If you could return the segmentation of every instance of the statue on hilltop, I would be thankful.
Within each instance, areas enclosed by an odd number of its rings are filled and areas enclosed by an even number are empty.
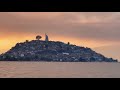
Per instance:
[[[49,41],[49,39],[48,34],[47,36],[45,32],[45,41]]]

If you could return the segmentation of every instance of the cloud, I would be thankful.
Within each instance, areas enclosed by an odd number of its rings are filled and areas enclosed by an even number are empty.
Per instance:
[[[63,36],[68,38],[71,37],[78,39],[88,39],[100,41],[108,41],[118,42],[120,39],[120,13],[118,12],[5,12],[1,12],[0,15],[0,31],[2,34],[0,37],[8,36],[9,33],[11,36],[15,35],[19,35],[19,33],[24,34],[35,34],[39,33],[42,34],[47,33],[51,35],[53,35],[53,37],[58,36]]]

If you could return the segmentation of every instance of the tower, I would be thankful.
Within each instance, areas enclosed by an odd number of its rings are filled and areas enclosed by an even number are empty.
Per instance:
[[[45,32],[45,41],[49,41],[49,39],[48,34],[47,36]]]

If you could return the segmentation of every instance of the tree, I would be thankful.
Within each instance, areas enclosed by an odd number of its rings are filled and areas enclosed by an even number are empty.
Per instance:
[[[29,42],[29,40],[26,40],[26,42]]]
[[[70,42],[68,42],[68,45],[70,45]]]
[[[42,37],[38,35],[36,37],[37,40],[40,40]]]

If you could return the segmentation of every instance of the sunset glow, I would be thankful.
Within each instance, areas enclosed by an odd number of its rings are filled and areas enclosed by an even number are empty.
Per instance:
[[[40,35],[42,36],[42,40],[44,40],[45,37],[44,36],[46,32],[48,34],[51,41],[61,41],[66,43],[69,42],[72,44],[75,44],[81,46],[92,48],[115,45],[120,45],[119,39],[120,37],[120,13],[118,12],[73,12],[1,12],[0,15],[0,53],[3,53],[10,49],[11,47],[15,46],[15,44],[19,42],[23,42],[26,40],[34,40],[36,35]]]

